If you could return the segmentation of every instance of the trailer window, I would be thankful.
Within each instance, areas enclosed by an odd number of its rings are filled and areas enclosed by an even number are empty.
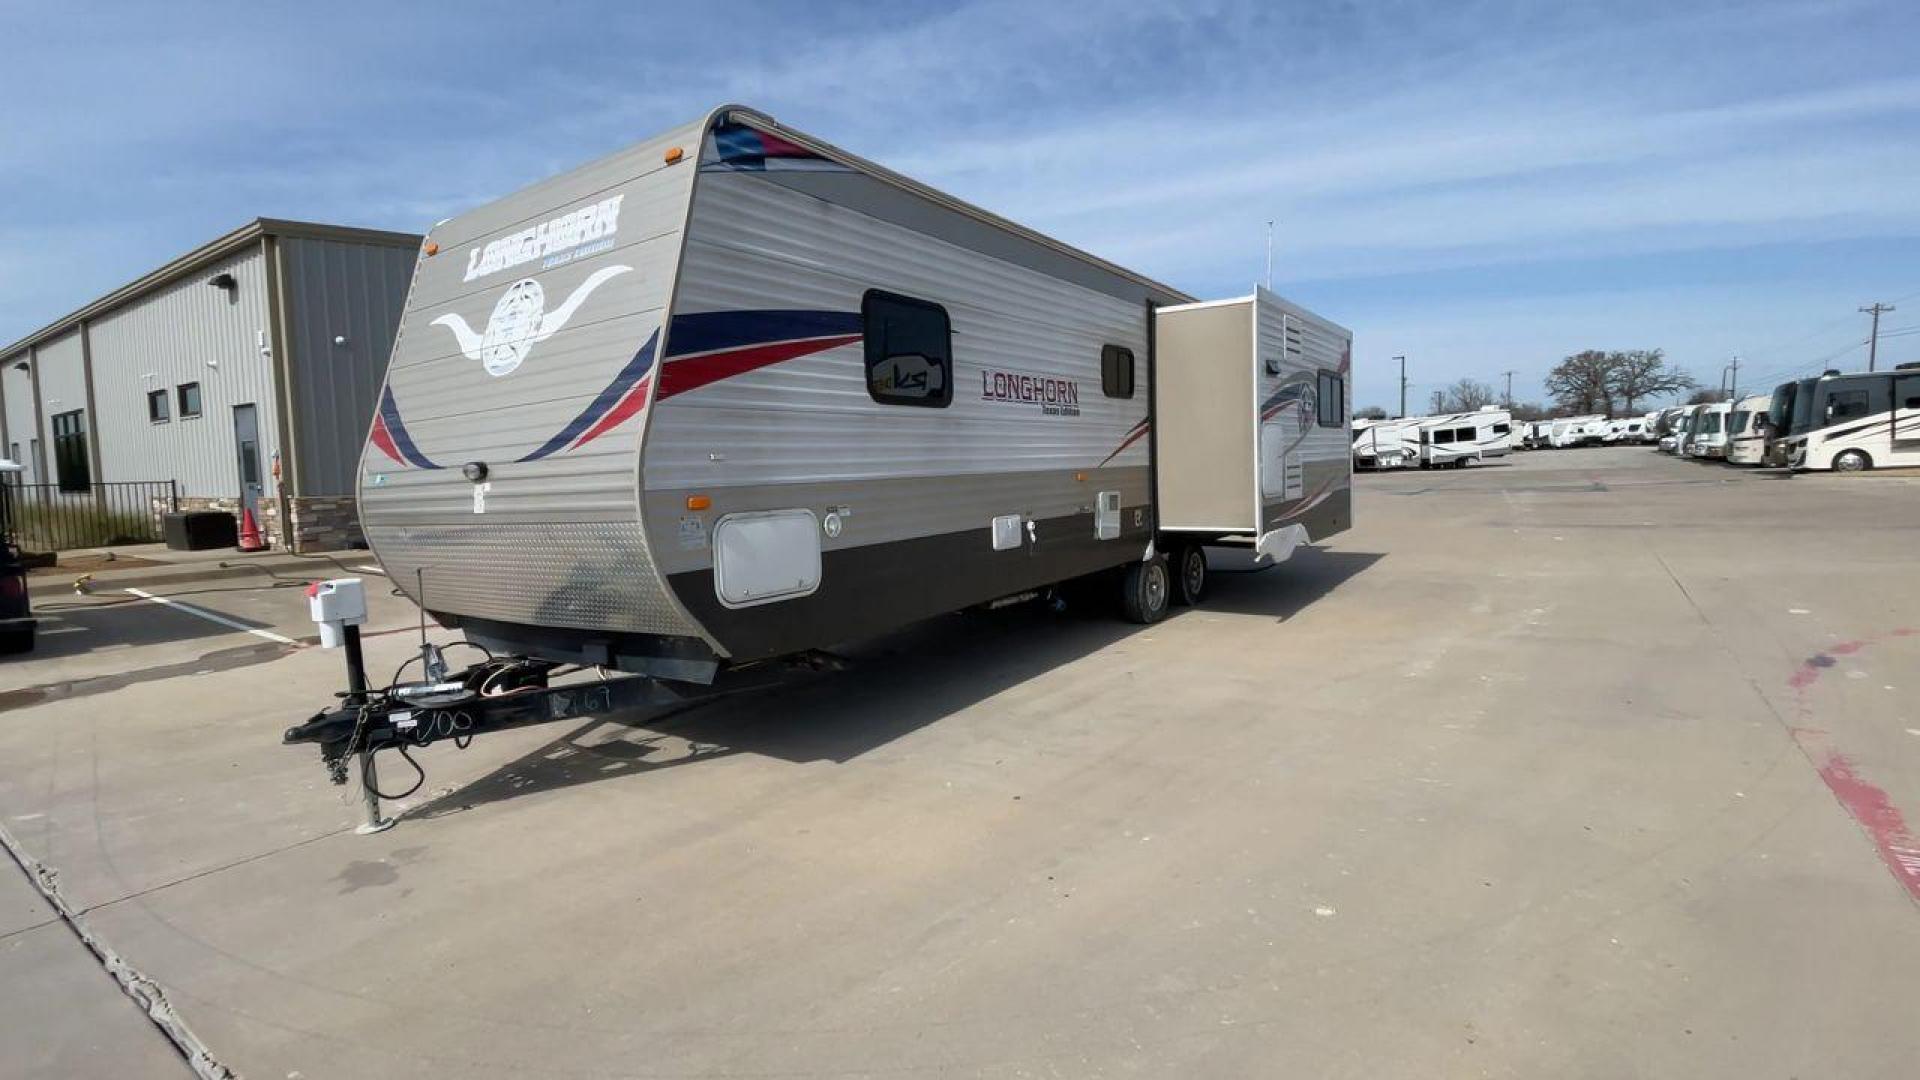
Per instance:
[[[1345,422],[1344,378],[1336,374],[1321,371],[1318,375],[1318,424],[1324,427],[1342,427]]]
[[[885,404],[943,408],[952,401],[951,327],[947,311],[935,303],[870,289],[862,300],[865,363],[869,393],[875,401]]]
[[[1509,424],[1501,423],[1495,423],[1492,428],[1493,435],[1506,435],[1510,434],[1511,429]]]
[[[1134,397],[1135,375],[1134,353],[1126,347],[1109,344],[1102,347],[1102,386],[1106,396],[1117,398],[1130,398]]]
[[[1438,429],[1432,432],[1432,442],[1439,444],[1452,444],[1455,440],[1455,431],[1452,429]]]

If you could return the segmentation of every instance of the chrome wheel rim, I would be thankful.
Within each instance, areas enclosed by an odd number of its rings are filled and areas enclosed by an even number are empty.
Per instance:
[[[1148,610],[1157,610],[1166,604],[1168,585],[1167,571],[1162,563],[1149,564],[1146,576],[1146,597]]]

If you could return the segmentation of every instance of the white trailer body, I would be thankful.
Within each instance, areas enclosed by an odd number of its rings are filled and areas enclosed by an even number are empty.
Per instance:
[[[1374,421],[1363,430],[1358,431],[1352,445],[1353,462],[1356,469],[1389,469],[1414,467],[1419,461],[1419,418],[1404,418],[1397,420]]]
[[[1454,466],[1479,462],[1508,455],[1511,443],[1511,415],[1507,410],[1487,409],[1473,412],[1420,418],[1419,428],[1420,459],[1423,467]]]
[[[1726,460],[1731,464],[1758,465],[1763,461],[1767,446],[1766,419],[1770,412],[1772,396],[1764,393],[1747,396],[1736,403],[1729,419],[1728,442]]]

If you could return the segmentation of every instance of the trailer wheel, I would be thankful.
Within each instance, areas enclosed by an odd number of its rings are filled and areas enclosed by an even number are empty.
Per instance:
[[[1171,582],[1166,559],[1160,555],[1149,560],[1132,564],[1127,569],[1122,579],[1122,607],[1124,616],[1128,621],[1144,625],[1156,623],[1166,616],[1171,596]]]
[[[1855,449],[1849,449],[1836,456],[1833,460],[1832,467],[1837,472],[1850,472],[1865,471],[1871,467],[1871,459],[1865,452]]]
[[[34,631],[30,628],[22,630],[12,630],[0,633],[0,655],[8,655],[24,653],[32,650],[34,646]]]
[[[1197,543],[1177,548],[1173,558],[1173,603],[1182,606],[1194,606],[1199,604],[1204,594],[1207,583],[1208,565],[1204,548]]]

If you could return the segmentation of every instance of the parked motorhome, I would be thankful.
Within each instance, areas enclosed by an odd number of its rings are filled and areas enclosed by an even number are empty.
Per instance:
[[[1661,440],[1660,449],[1685,458],[1688,452],[1688,444],[1695,418],[1703,406],[1691,405],[1678,408],[1668,422],[1669,436]]]
[[[498,655],[597,665],[695,683],[757,659],[787,655],[1109,571],[1128,617],[1149,623],[1205,587],[1205,544],[1236,542],[1274,560],[1350,526],[1349,331],[1266,292],[1210,305],[959,201],[741,107],[732,107],[437,225],[423,246],[359,475],[366,537],[392,580],[424,609]]]
[[[1696,458],[1717,459],[1726,457],[1728,442],[1728,424],[1732,409],[1731,403],[1721,402],[1704,406],[1697,413],[1691,426],[1687,449],[1687,455]]]
[[[1804,426],[1807,417],[1800,413],[1800,406],[1811,403],[1813,387],[1818,383],[1817,377],[1785,382],[1775,387],[1772,393],[1764,433],[1766,440],[1762,463],[1768,466],[1780,467],[1789,465],[1793,444],[1790,438],[1798,425]]]
[[[1888,371],[1825,375],[1801,382],[1797,387],[1791,432],[1787,435],[1789,462],[1795,469],[1857,471],[1873,468],[1920,465],[1920,363],[1907,363]]]
[[[1768,440],[1766,432],[1771,398],[1770,394],[1757,394],[1747,396],[1734,405],[1728,424],[1728,443],[1725,458],[1730,464],[1759,465],[1764,457]]]
[[[1461,466],[1481,463],[1488,459],[1507,456],[1510,448],[1511,416],[1507,410],[1484,409],[1479,411],[1421,418],[1417,431],[1421,467]]]
[[[1419,428],[1421,417],[1371,422],[1364,430],[1357,431],[1352,447],[1354,465],[1358,469],[1383,469],[1408,468],[1418,464],[1420,459]]]

